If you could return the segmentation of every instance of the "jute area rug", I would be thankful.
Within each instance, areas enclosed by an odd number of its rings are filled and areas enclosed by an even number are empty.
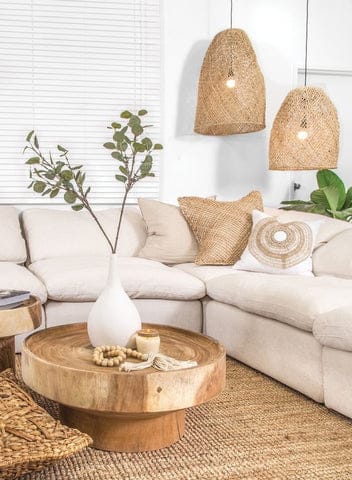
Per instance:
[[[90,448],[39,473],[23,476],[23,480],[204,480],[238,479],[243,480],[287,479],[294,480],[352,480],[352,421],[331,411],[267,377],[233,360],[227,360],[227,389],[217,399],[188,411],[185,437],[173,446],[159,451],[136,454],[107,453]],[[58,416],[57,404],[37,396],[36,400],[54,416]]]

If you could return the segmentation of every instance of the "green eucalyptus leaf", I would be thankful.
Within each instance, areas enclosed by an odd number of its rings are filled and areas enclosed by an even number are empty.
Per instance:
[[[37,193],[41,193],[45,190],[46,184],[45,182],[41,181],[36,181],[33,186],[33,190]]]
[[[51,188],[49,188],[45,190],[44,191],[42,194],[42,196],[44,196],[51,192]]]
[[[34,136],[34,144],[37,149],[39,149],[39,142],[37,136]]]
[[[139,125],[135,125],[131,127],[131,130],[132,132],[136,137],[141,135],[143,133],[144,129]]]
[[[143,116],[147,114],[148,113],[147,110],[143,109],[142,109],[138,111],[138,115],[141,116]]]
[[[154,150],[162,150],[163,148],[164,147],[160,144],[158,143],[154,145]]]
[[[76,200],[77,196],[75,192],[71,190],[69,190],[65,192],[64,196],[64,200],[69,204],[73,204]]]
[[[56,174],[54,170],[52,170],[48,171],[48,172],[44,174],[45,178],[47,178],[49,180],[53,180],[55,178]]]
[[[153,144],[150,138],[146,137],[142,139],[141,142],[146,148],[146,150],[151,150],[151,149],[153,145]]]
[[[82,204],[76,204],[78,205],[73,205],[72,204],[71,209],[75,211],[79,211],[83,209],[84,207],[84,205]]]
[[[33,133],[34,135],[34,130],[33,130],[29,132],[26,137],[26,141],[30,142],[29,141],[31,140]]]
[[[124,111],[120,114],[120,116],[121,118],[128,119],[132,116],[132,113],[130,111],[126,110]]]
[[[128,122],[128,126],[132,127],[136,126],[140,126],[141,121],[139,117],[135,115],[132,115],[129,120]]]
[[[120,142],[121,143],[124,139],[125,136],[123,132],[122,131],[118,131],[114,133],[113,138],[116,142]]]
[[[102,145],[107,149],[114,150],[115,148],[115,144],[111,142],[107,142]]]
[[[123,160],[123,154],[122,156],[121,152],[115,151],[111,153],[111,156],[115,159],[121,161]]]
[[[133,147],[136,153],[137,152],[141,152],[141,153],[145,151],[145,147],[142,143],[136,142],[133,143]]]
[[[126,167],[122,166],[120,166],[119,169],[122,174],[126,176],[128,176],[128,171]]]
[[[60,145],[57,145],[57,149],[62,152],[67,153],[68,151],[67,149]]]
[[[122,175],[115,175],[116,180],[118,180],[120,182],[125,183],[127,181],[127,177]]]
[[[117,129],[121,128],[121,124],[116,122],[112,122],[111,125],[113,128]]]
[[[57,188],[53,188],[50,194],[50,198],[55,198],[59,193],[59,189]]]
[[[31,158],[25,162],[26,164],[31,165],[36,164],[40,164],[40,158],[38,157],[33,157]]]
[[[65,170],[60,172],[60,177],[65,181],[69,181],[73,179],[73,173],[69,170]]]

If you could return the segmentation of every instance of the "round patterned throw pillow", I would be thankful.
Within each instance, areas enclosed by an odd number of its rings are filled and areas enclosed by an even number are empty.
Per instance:
[[[317,215],[317,221],[304,222],[299,220],[284,223],[277,219],[257,210],[253,210],[252,215],[253,225],[247,246],[242,255],[240,260],[233,265],[233,269],[240,270],[277,274],[286,274],[313,275],[312,270],[312,254],[314,247],[317,234],[322,221]]]
[[[259,221],[254,227],[248,243],[248,247],[251,254],[261,263],[277,268],[285,269],[297,265],[302,262],[310,256],[313,248],[313,236],[312,231],[308,224],[301,222],[292,222],[284,224],[272,218],[267,218]]]

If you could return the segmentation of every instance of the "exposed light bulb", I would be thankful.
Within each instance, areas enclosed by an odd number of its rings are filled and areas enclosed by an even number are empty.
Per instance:
[[[304,141],[308,136],[308,132],[305,130],[300,130],[297,134],[297,138],[302,141]]]
[[[230,77],[230,78],[227,79],[226,84],[227,88],[230,88],[231,89],[235,87],[236,83],[235,79]]]

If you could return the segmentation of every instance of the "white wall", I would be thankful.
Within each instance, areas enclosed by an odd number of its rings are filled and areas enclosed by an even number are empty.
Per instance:
[[[234,0],[234,26],[245,29],[254,47],[266,81],[267,99],[267,128],[262,132],[224,137],[210,137],[194,134],[193,127],[199,73],[204,54],[211,40],[217,32],[229,27],[230,0],[163,0],[164,14],[164,137],[165,148],[161,177],[161,199],[175,203],[179,195],[205,195],[217,194],[220,199],[231,199],[239,197],[254,188],[261,190],[267,205],[276,205],[287,196],[294,174],[268,171],[268,143],[272,121],[284,98],[295,83],[297,65],[302,67],[304,59],[305,0]],[[310,26],[309,67],[332,68],[352,70],[352,30],[350,24],[352,16],[352,0],[310,0]],[[352,162],[342,172],[352,179]],[[304,173],[298,179],[304,182]],[[352,109],[352,91],[350,103]]]

